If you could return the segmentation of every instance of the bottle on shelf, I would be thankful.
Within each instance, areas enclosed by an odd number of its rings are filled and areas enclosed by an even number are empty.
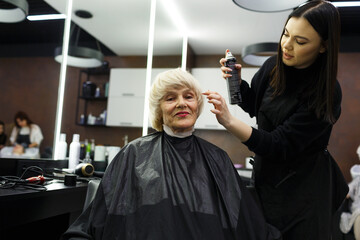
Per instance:
[[[80,122],[78,122],[82,125],[86,124],[85,123],[85,118],[84,114],[81,114],[80,118]]]
[[[95,98],[99,98],[100,96],[100,89],[101,88],[97,87],[95,93]]]

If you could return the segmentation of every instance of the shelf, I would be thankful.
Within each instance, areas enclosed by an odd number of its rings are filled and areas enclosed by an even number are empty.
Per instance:
[[[83,124],[77,123],[75,124],[79,126],[90,127],[109,127],[103,124]]]
[[[78,97],[85,100],[96,101],[105,101],[109,98],[107,97],[88,97],[80,96]]]
[[[91,68],[87,69],[81,70],[81,72],[92,75],[108,75],[110,73],[110,69],[108,68]]]
[[[101,121],[98,122],[102,124],[87,124],[87,121],[85,121],[85,124],[80,124],[79,116],[81,119],[82,114],[86,120],[88,117],[88,113],[93,111],[89,111],[91,108],[92,110],[96,109],[95,113],[100,111],[97,110],[101,109],[101,111],[99,112],[103,112],[102,106],[106,108],[105,104],[109,98],[104,96],[104,94],[100,95],[100,97],[90,96],[84,96],[82,92],[84,81],[90,81],[90,77],[95,81],[102,80],[100,81],[108,83],[109,81],[108,77],[105,78],[102,76],[99,78],[93,76],[96,75],[105,75],[109,76],[110,70],[107,65],[99,68],[84,69],[79,71],[78,86],[78,94],[76,106],[75,123],[77,126],[90,127],[108,127]],[[86,75],[86,79],[82,78],[84,73]],[[104,93],[106,90],[104,85],[104,87]],[[80,104],[82,109],[80,110]],[[93,116],[96,117],[98,116]]]

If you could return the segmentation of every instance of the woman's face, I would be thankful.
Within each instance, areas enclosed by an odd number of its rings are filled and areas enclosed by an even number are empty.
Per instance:
[[[319,53],[322,53],[326,51],[325,47],[320,36],[311,25],[305,18],[299,18],[291,17],[288,21],[285,27],[284,33],[281,39],[282,60],[285,65],[294,67],[299,69],[307,67],[314,63]]]
[[[16,119],[18,125],[21,127],[23,127],[27,126],[27,121],[24,119],[22,120],[19,118]]]
[[[197,119],[198,115],[198,103],[197,98],[194,91],[185,87],[180,89],[170,89],[167,93],[162,99],[160,103],[160,107],[162,111],[164,124],[171,128],[174,133],[178,133],[188,131],[192,129]]]

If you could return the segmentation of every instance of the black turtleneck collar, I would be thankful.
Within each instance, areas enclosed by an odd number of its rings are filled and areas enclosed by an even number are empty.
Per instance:
[[[313,83],[313,82],[318,80],[321,61],[320,62],[319,57],[315,62],[306,68],[299,69],[291,66],[284,65],[285,74],[286,82],[286,92],[290,91],[291,92],[295,91],[300,92],[307,87]]]

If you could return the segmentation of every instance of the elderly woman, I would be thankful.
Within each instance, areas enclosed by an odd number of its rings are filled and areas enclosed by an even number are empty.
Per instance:
[[[197,81],[187,72],[180,69],[174,69],[159,74],[153,84],[150,96],[150,106],[152,125],[158,132],[133,140],[121,150],[108,167],[102,180],[94,200],[63,236],[63,239],[113,239],[196,240],[205,239],[209,240],[236,239],[275,239],[279,236],[277,230],[266,224],[261,212],[247,190],[242,183],[228,156],[224,151],[200,138],[193,135],[194,125],[201,111],[203,104],[202,94]]]

